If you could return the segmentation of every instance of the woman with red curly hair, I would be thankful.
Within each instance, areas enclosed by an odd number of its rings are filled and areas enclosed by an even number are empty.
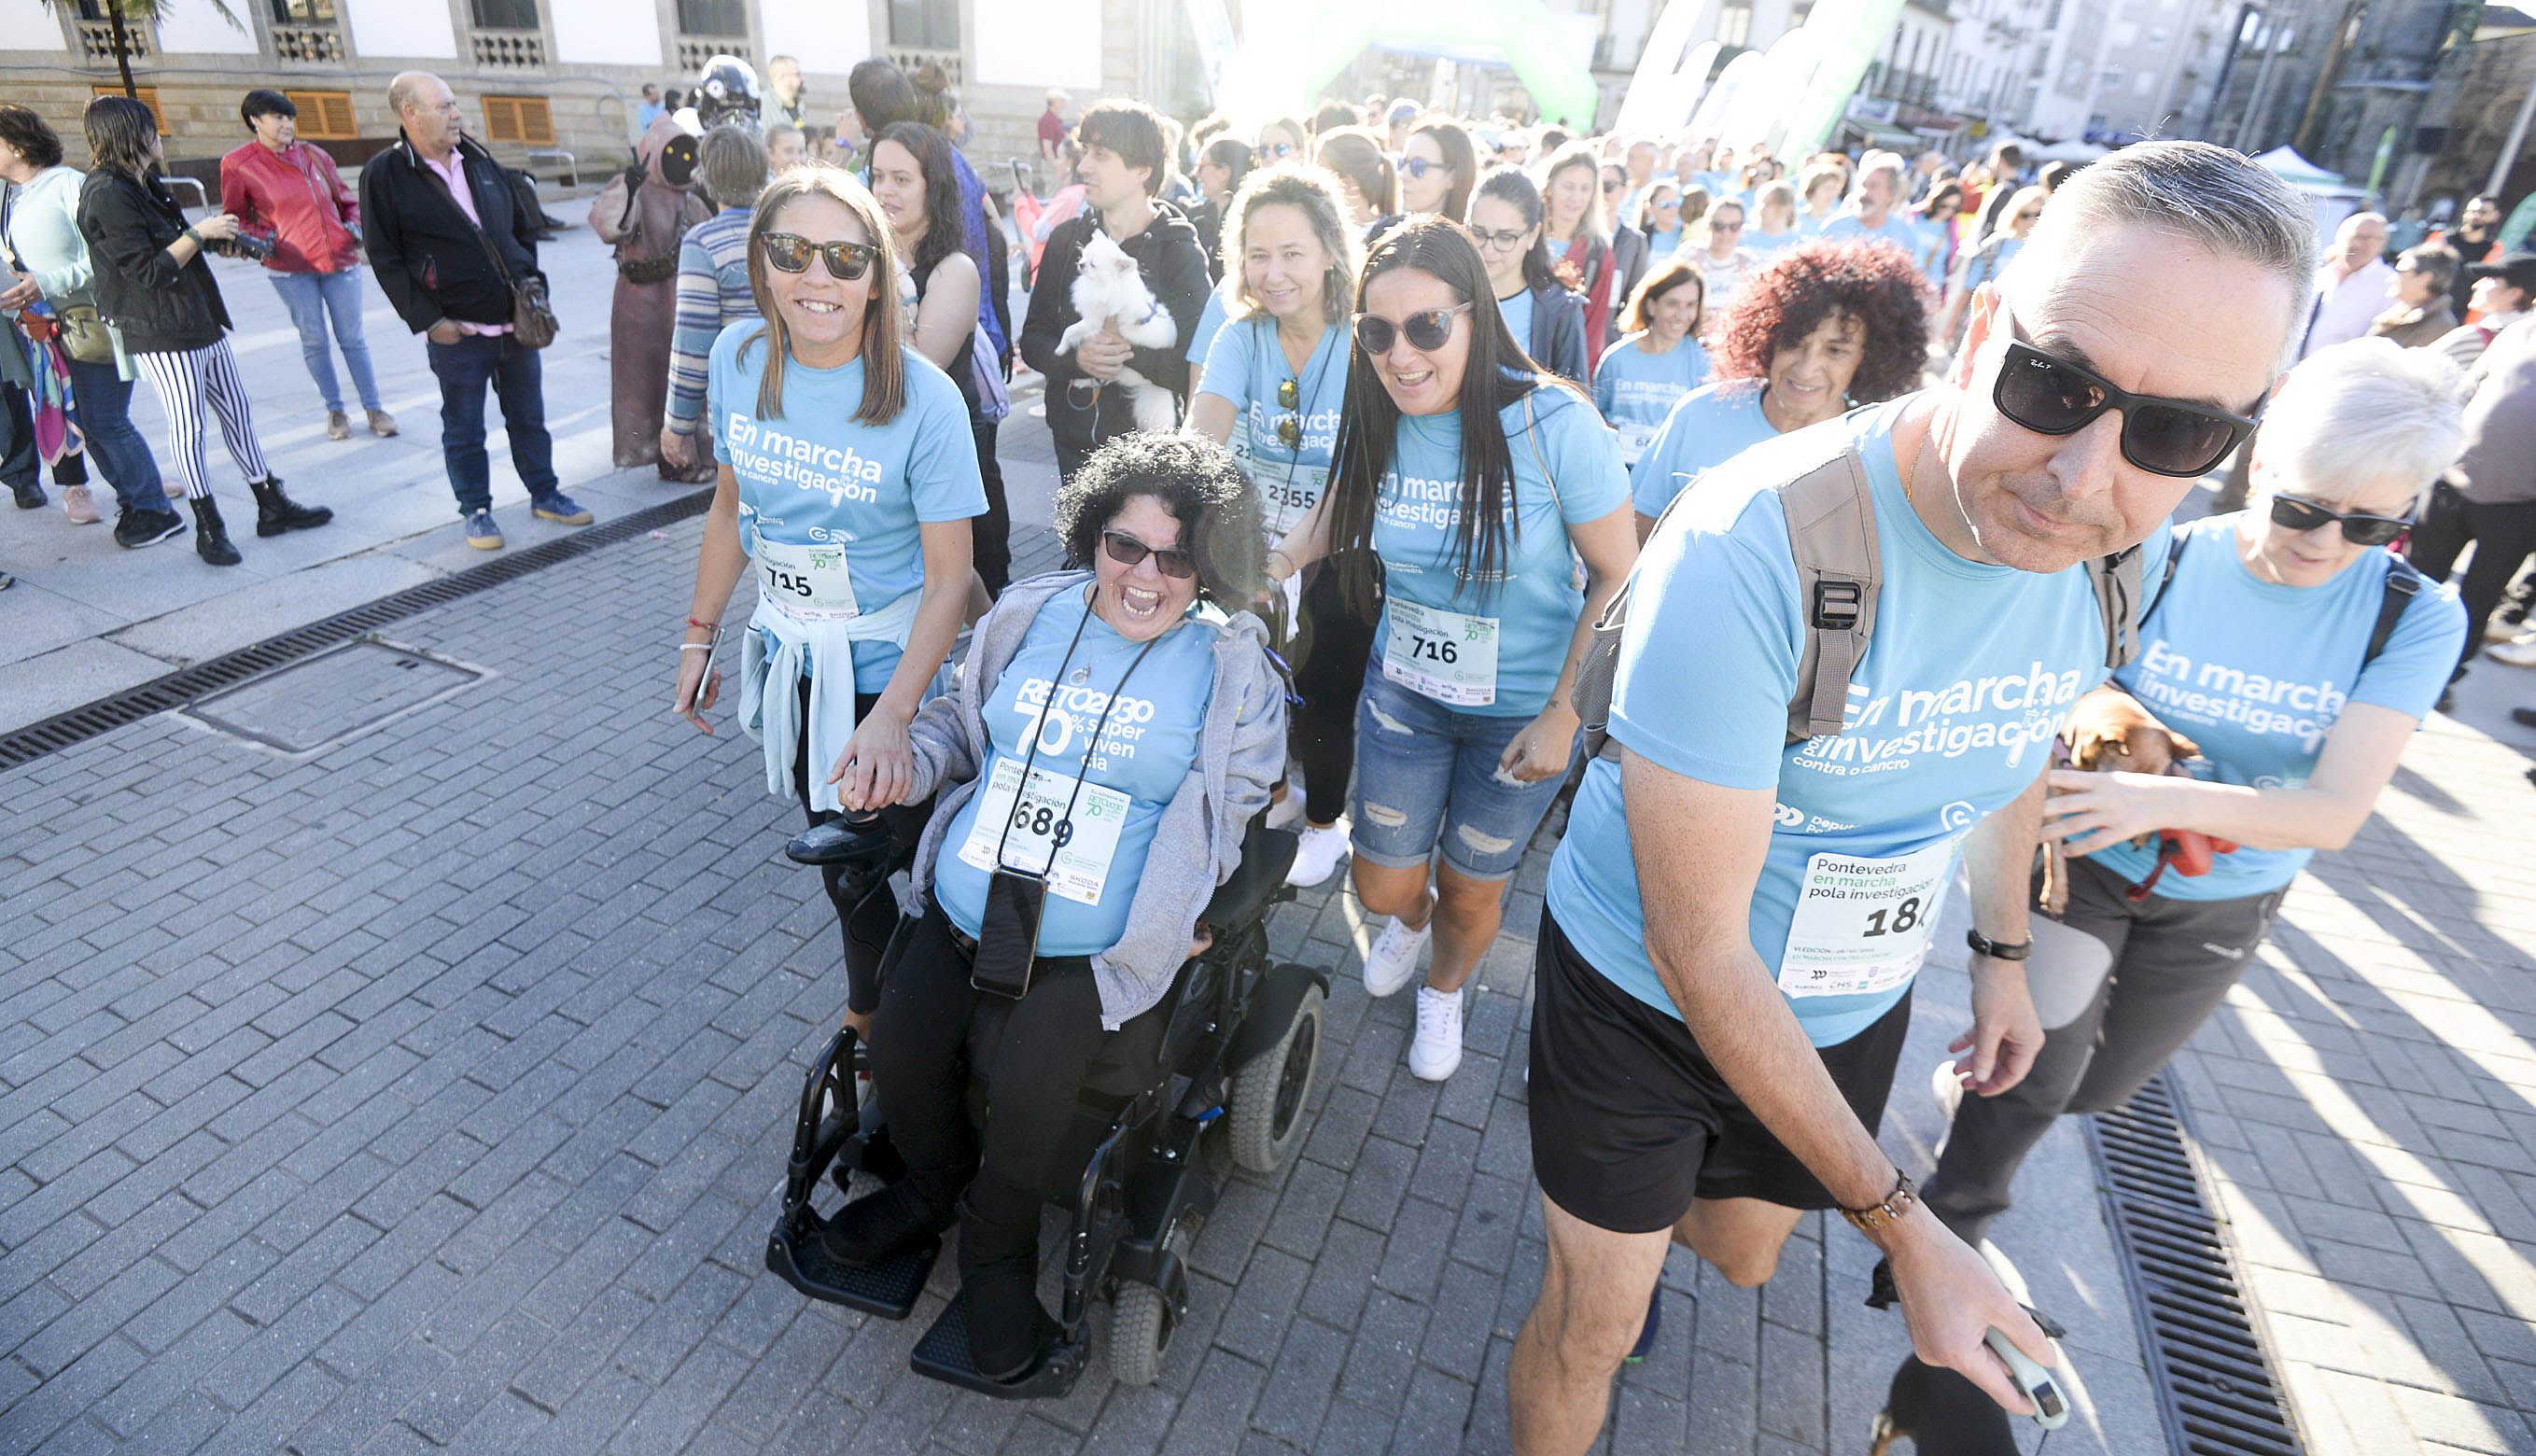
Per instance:
[[[1632,471],[1632,492],[1641,541],[1672,499],[1706,472],[1766,439],[1837,416],[1854,406],[1884,401],[1919,387],[1926,362],[1928,328],[1920,276],[1907,256],[1895,249],[1847,247],[1818,241],[1785,251],[1746,277],[1710,350],[1714,382],[1683,396]]]

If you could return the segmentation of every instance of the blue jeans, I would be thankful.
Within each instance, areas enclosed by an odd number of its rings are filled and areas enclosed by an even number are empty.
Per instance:
[[[538,351],[521,348],[511,336],[468,336],[452,346],[426,342],[428,362],[442,389],[443,449],[446,468],[462,516],[490,508],[490,482],[484,412],[485,391],[489,382],[499,403],[514,466],[533,499],[556,492],[560,485],[552,468],[552,443],[543,418],[540,360]]]
[[[330,315],[334,340],[341,348],[357,395],[366,411],[381,409],[362,327],[361,271],[357,265],[334,273],[314,274],[272,272],[268,274],[299,336],[304,361],[329,412],[340,412],[344,406],[329,348],[328,327]]]
[[[171,511],[173,506],[165,492],[156,457],[129,416],[133,382],[121,379],[113,362],[90,363],[74,360],[69,364],[76,416],[84,432],[88,451],[113,490],[121,506],[128,510]]]
[[[1353,854],[1363,862],[1394,868],[1426,867],[1440,843],[1443,860],[1458,874],[1476,881],[1498,881],[1511,877],[1566,776],[1559,774],[1524,785],[1498,772],[1501,755],[1532,718],[1487,716],[1454,709],[1386,678],[1378,659],[1368,665],[1358,710]]]

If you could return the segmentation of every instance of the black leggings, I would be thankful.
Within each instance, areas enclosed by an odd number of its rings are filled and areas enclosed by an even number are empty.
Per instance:
[[[2484,647],[2482,634],[2492,611],[2502,602],[2519,569],[2536,547],[2536,501],[2490,505],[2472,502],[2443,480],[2434,486],[2431,499],[2413,534],[2407,552],[2414,566],[2435,580],[2446,580],[2469,540],[2476,548],[2459,588],[2468,627],[2456,670],[2460,675]]]
[[[1004,481],[996,452],[999,423],[973,418],[973,434],[987,505],[984,515],[972,519],[974,563],[989,595],[1000,596],[1009,581],[1011,561],[1009,509]]]
[[[889,1111],[891,1138],[911,1169],[965,1186],[982,1150],[985,1168],[1022,1186],[1044,1190],[1054,1175],[1085,1077],[1110,1034],[1103,1030],[1096,977],[1085,957],[1040,957],[1027,994],[1018,1001],[976,989],[971,982],[971,957],[936,902],[912,928],[882,989],[870,1045],[875,1092]],[[973,1136],[963,1104],[972,1074],[984,1080],[990,1107],[981,1151]]]
[[[848,1008],[857,1014],[870,1015],[878,1001],[880,958],[897,920],[897,908],[885,882],[857,904],[844,884],[844,869],[830,864],[820,868],[823,883],[839,917],[849,990]],[[810,808],[808,710],[810,687],[805,677],[797,688],[801,727],[792,769],[793,790],[811,827],[845,817],[841,813]],[[858,723],[875,710],[880,694],[856,692],[856,715]],[[821,766],[821,778],[834,767]]]
[[[1301,592],[1299,630],[1289,635],[1297,650],[1290,655],[1296,694],[1303,701],[1290,714],[1290,746],[1305,778],[1305,817],[1310,824],[1333,824],[1344,814],[1354,758],[1358,703],[1374,638],[1376,617],[1350,612],[1334,563],[1323,561],[1307,572]]]

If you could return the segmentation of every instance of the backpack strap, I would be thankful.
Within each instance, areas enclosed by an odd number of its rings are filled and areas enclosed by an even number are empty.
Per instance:
[[[2425,587],[2425,577],[2405,558],[2390,552],[2390,566],[2383,584],[2383,595],[2361,665],[2364,670],[2381,655],[2411,601]]]
[[[1580,719],[1583,756],[1619,761],[1619,746],[1609,737],[1609,722],[1616,686],[1617,659],[1642,557],[1641,553],[1594,625],[1592,636],[1579,662],[1570,694],[1571,704]],[[1683,489],[1667,504],[1657,520],[1657,531],[1690,492]]]
[[[1842,731],[1849,685],[1872,636],[1880,582],[1880,559],[1870,489],[1856,450],[1848,449],[1779,489],[1796,569],[1806,636],[1789,712],[1786,740],[1791,743]]]
[[[2146,614],[2140,607],[2144,551],[2136,544],[2121,552],[2087,561],[2086,570],[2102,620],[2107,647],[2104,665],[2109,671],[2127,665],[2139,655],[2139,627]],[[2171,551],[2168,577],[2161,583],[2160,597],[2171,578],[2173,556]]]

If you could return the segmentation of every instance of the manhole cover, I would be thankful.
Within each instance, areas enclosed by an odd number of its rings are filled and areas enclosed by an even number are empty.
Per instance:
[[[483,671],[367,637],[189,704],[183,713],[217,729],[292,754],[307,754],[354,736],[401,716],[452,696],[486,675]]]

